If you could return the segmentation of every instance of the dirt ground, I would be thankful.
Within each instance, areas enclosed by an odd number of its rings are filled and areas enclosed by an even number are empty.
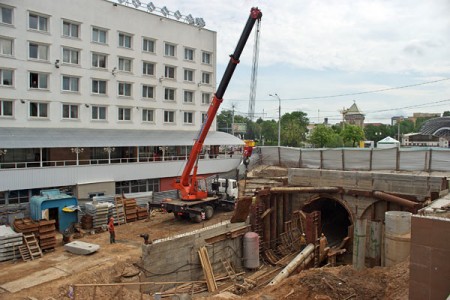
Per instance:
[[[31,262],[9,261],[0,264],[0,285],[31,275],[43,270],[64,270],[70,273],[57,279],[44,283],[13,293],[0,290],[0,299],[36,299],[40,300],[61,299],[71,299],[71,284],[90,283],[110,283],[132,281],[138,281],[136,277],[132,277],[140,271],[132,265],[140,260],[142,240],[139,234],[148,232],[153,240],[205,227],[229,219],[233,212],[219,212],[212,219],[203,223],[196,224],[183,220],[175,220],[172,214],[157,213],[149,220],[143,220],[120,226],[116,226],[117,244],[109,244],[109,236],[107,232],[85,236],[82,241],[100,245],[100,250],[92,255],[86,256],[80,256],[65,252],[61,242],[53,252],[46,253],[43,258]],[[276,286],[258,288],[244,295],[239,296],[229,293],[224,293],[213,296],[194,297],[197,299],[296,299],[300,300],[307,299],[327,300],[332,299],[389,299],[399,300],[408,299],[409,268],[408,263],[403,263],[390,268],[383,268],[379,267],[357,271],[350,266],[343,266],[331,268],[310,269],[289,277]],[[139,288],[135,287],[124,288],[114,287],[98,287],[95,292],[95,299],[129,299],[141,299]],[[76,289],[76,299],[94,299],[94,287],[84,287]],[[142,299],[152,299],[149,295],[145,295]]]
[[[27,262],[21,260],[0,262],[0,285],[18,280],[31,275],[30,280],[39,280],[40,275],[34,279],[32,275],[44,270],[48,270],[49,276],[56,271],[65,272],[63,277],[13,293],[0,289],[0,299],[30,299],[58,299],[69,299],[69,285],[79,283],[114,283],[126,279],[123,275],[134,272],[133,263],[140,261],[141,251],[143,240],[139,235],[143,233],[150,233],[150,239],[154,240],[201,228],[230,219],[232,212],[217,212],[211,220],[196,224],[186,220],[175,220],[173,214],[158,212],[148,220],[142,220],[119,226],[116,226],[116,244],[109,244],[109,234],[105,232],[91,235],[87,234],[79,240],[100,245],[100,249],[96,253],[86,256],[75,255],[65,251],[62,245],[62,239],[60,235],[58,244],[54,251],[45,253],[43,258]],[[119,289],[115,287],[103,287],[96,290],[96,299],[112,299]],[[92,287],[78,289],[76,299],[92,299],[93,293]],[[139,293],[133,292],[131,287],[120,292],[126,299],[140,299]]]

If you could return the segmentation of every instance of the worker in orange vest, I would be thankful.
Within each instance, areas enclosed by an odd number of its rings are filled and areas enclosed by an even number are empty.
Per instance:
[[[110,236],[110,244],[115,243],[115,234],[114,221],[113,217],[111,217],[108,224],[108,229]]]

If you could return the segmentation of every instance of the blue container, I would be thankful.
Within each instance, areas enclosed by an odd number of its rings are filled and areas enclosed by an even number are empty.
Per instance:
[[[63,193],[56,189],[50,190],[42,190],[39,196],[33,196],[30,200],[30,214],[32,219],[37,221],[42,219],[55,220],[56,222],[56,229],[61,233],[73,223],[78,221],[77,211],[67,212],[62,210],[66,207],[78,206],[77,198]]]

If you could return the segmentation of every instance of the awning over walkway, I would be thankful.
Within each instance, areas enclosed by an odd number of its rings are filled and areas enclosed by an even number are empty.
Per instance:
[[[61,128],[0,128],[0,148],[4,149],[21,148],[51,148],[74,147],[105,147],[109,146],[114,147],[139,146],[188,146],[193,145],[194,141],[198,134],[198,131],[173,131],[151,130],[124,130],[102,129],[83,129]],[[225,132],[209,132],[205,141],[204,145],[244,145],[243,141],[238,138]]]

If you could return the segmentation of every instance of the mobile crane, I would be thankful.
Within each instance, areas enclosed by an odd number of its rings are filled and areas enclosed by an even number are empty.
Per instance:
[[[190,215],[193,220],[197,222],[201,222],[201,215],[206,214],[205,218],[208,219],[212,216],[215,207],[223,202],[227,202],[229,191],[233,189],[237,189],[237,185],[236,181],[232,182],[219,180],[212,184],[215,194],[208,193],[206,180],[203,177],[197,176],[199,154],[201,153],[205,139],[220,106],[223,100],[223,97],[239,60],[241,54],[256,22],[260,22],[262,15],[261,11],[256,7],[251,8],[249,17],[236,47],[234,53],[230,55],[230,59],[221,81],[208,109],[206,117],[201,127],[181,176],[174,182],[173,187],[179,191],[181,200],[171,200],[160,204],[162,208],[177,215]],[[251,153],[251,152],[245,151],[244,156],[245,161]]]

